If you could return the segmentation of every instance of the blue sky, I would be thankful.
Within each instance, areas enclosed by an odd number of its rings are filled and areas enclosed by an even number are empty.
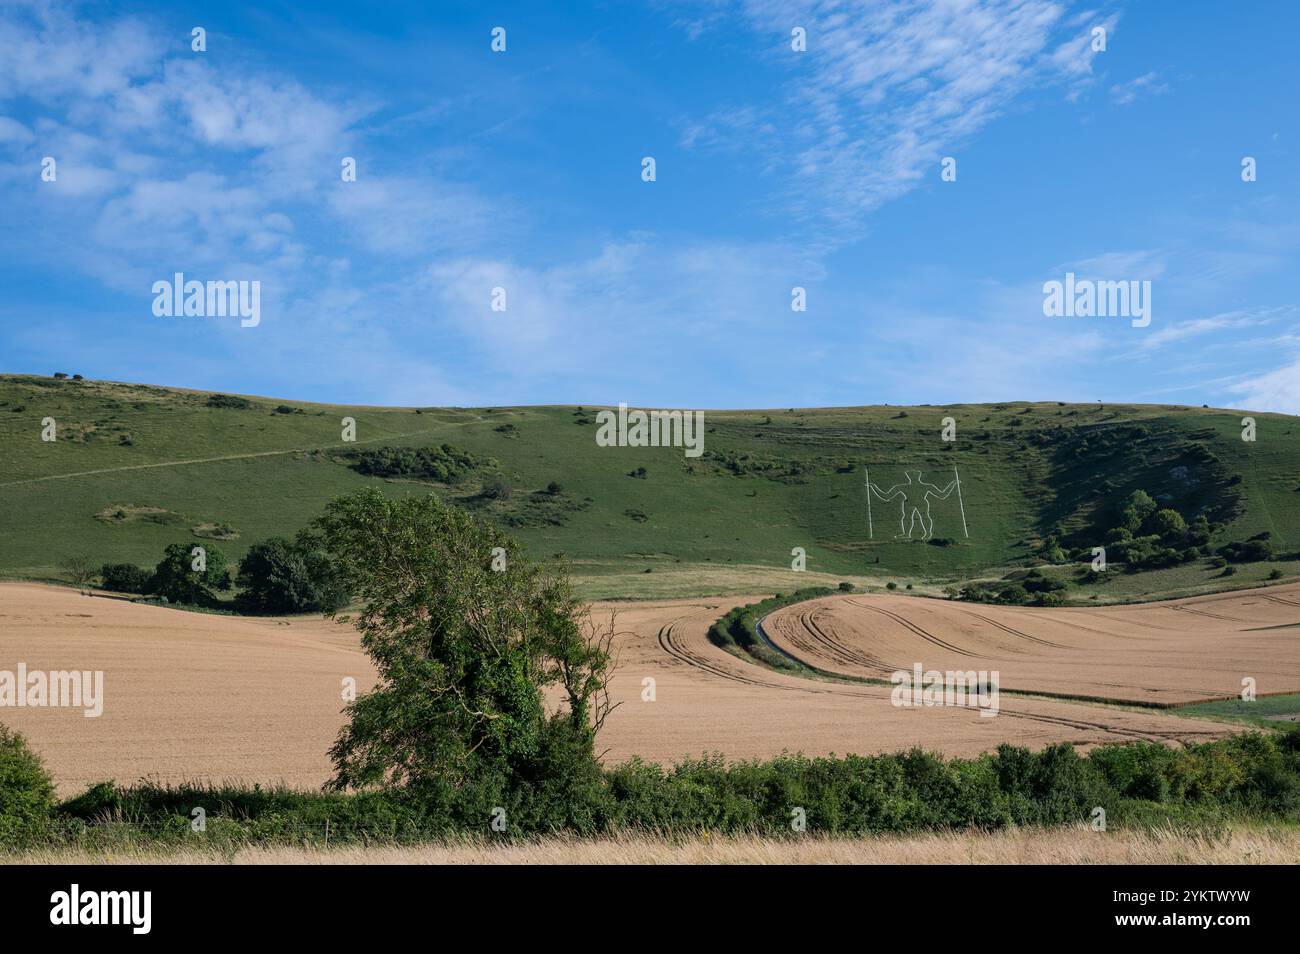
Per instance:
[[[1185,403],[1299,412],[1300,70],[1293,52],[1300,11],[1292,2],[1213,3],[885,0],[871,3],[655,0],[646,4],[316,3],[82,5],[3,3],[0,22],[0,371],[54,373],[338,402],[467,405],[569,403],[713,408],[1037,400]],[[156,318],[151,284],[178,271],[195,280],[260,280],[263,318],[255,329],[228,318]],[[1045,318],[1042,286],[1069,271],[1090,279],[1152,282],[1152,324],[1136,329],[1124,318]],[[790,310],[792,287],[807,289],[807,311]],[[341,181],[340,161],[357,159],[357,182]],[[191,50],[191,28],[206,29],[207,52]],[[655,157],[657,181],[641,181],[642,157]],[[1244,156],[1256,158],[1257,182],[1241,181]],[[957,159],[957,181],[941,180],[941,159]],[[506,52],[490,50],[494,26],[506,28]],[[492,288],[506,289],[507,311],[490,309]],[[57,180],[41,181],[43,157],[56,158]],[[807,51],[791,50],[791,28],[806,30]],[[1106,50],[1092,50],[1092,29],[1106,29]]]

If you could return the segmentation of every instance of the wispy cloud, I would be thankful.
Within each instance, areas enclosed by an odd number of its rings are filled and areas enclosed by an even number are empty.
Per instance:
[[[1221,313],[1208,317],[1168,324],[1154,330],[1141,339],[1140,348],[1146,351],[1160,350],[1173,343],[1222,331],[1240,331],[1266,326],[1283,318],[1296,315],[1296,308],[1289,306],[1252,311],[1238,310]]]
[[[1110,86],[1110,94],[1113,101],[1117,104],[1123,106],[1129,105],[1141,98],[1161,95],[1170,91],[1168,83],[1160,81],[1157,71],[1151,71],[1126,82]]]
[[[890,0],[873,4],[747,0],[735,15],[763,35],[786,39],[769,56],[787,58],[792,75],[782,101],[761,109],[752,103],[724,110],[686,126],[682,139],[687,145],[739,147],[770,155],[786,181],[780,189],[784,210],[818,226],[822,239],[835,244],[861,236],[868,214],[938,173],[942,156],[955,153],[1023,94],[1047,84],[1086,81],[1092,70],[1091,26],[1101,24],[1114,28],[1115,15],[1066,18],[1062,6],[1048,0],[985,0],[981,2]],[[793,25],[807,30],[807,53],[792,52],[788,40]],[[700,30],[717,21],[717,5],[710,4]]]

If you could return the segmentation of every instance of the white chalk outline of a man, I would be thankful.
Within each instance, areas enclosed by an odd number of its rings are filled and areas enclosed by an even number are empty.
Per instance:
[[[919,517],[923,534],[920,539],[929,539],[933,532],[933,519],[930,513],[930,500],[932,495],[938,499],[947,499],[957,484],[956,478],[942,491],[937,485],[921,480],[922,470],[906,470],[905,475],[908,479],[906,484],[894,484],[887,493],[868,480],[868,493],[874,491],[881,502],[887,502],[901,496],[902,500],[900,507],[900,532],[894,539],[911,539],[913,529]],[[927,489],[922,496],[924,507],[924,514],[921,510],[921,505],[913,501],[906,489],[908,487],[923,487]],[[909,504],[911,509],[909,522]]]

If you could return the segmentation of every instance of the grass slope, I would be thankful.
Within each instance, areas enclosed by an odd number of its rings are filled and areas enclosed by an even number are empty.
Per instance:
[[[232,559],[268,535],[292,535],[332,497],[374,483],[394,495],[437,492],[500,523],[540,558],[564,552],[592,595],[659,595],[752,590],[755,569],[778,590],[839,580],[930,583],[996,574],[1010,566],[1034,563],[1043,538],[1055,529],[1073,545],[1085,545],[1109,507],[1141,487],[1190,515],[1201,511],[1227,525],[1216,544],[1268,530],[1283,551],[1300,548],[1300,434],[1292,417],[1257,413],[1258,441],[1241,441],[1241,412],[1166,406],[1026,404],[706,411],[705,454],[692,460],[679,448],[597,447],[595,409],[557,406],[485,409],[349,407],[250,397],[246,407],[214,406],[209,393],[131,384],[0,375],[0,575],[55,579],[60,561],[75,553],[152,566],[168,543],[212,539]],[[348,466],[346,452],[390,445],[424,447],[444,442],[492,462],[452,486],[363,476]],[[941,487],[959,470],[968,538],[956,496],[933,504],[934,535],[955,540],[951,547],[898,539],[899,506],[872,502],[874,537],[869,534],[863,467],[880,488],[906,481],[904,471],[917,469]],[[1248,565],[1229,581],[1201,563],[1111,580],[1087,590],[1103,598],[1142,598],[1259,582],[1273,565]],[[487,499],[481,491],[498,472],[514,489],[509,499]],[[805,548],[808,573],[790,572],[791,548]],[[340,439],[344,416],[356,418],[356,444]],[[57,424],[57,441],[41,441],[42,421],[51,416]],[[957,441],[939,438],[944,417],[957,420]],[[1279,563],[1291,578],[1297,564]]]

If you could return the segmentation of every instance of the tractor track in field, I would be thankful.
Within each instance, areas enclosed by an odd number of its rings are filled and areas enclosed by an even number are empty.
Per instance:
[[[983,655],[966,650],[948,642],[902,616],[888,610],[849,599],[849,603],[882,615],[901,625],[916,635],[931,643],[958,655],[976,659],[989,658]]]
[[[691,650],[677,630],[679,624],[691,616],[681,617],[663,625],[659,630],[657,638],[660,646],[668,655],[685,664],[715,677],[755,687],[781,689],[795,691],[821,691],[814,687],[789,686],[743,675],[728,669]],[[755,665],[756,671],[762,671]]]
[[[1060,649],[1071,649],[1072,647],[1034,636],[1004,624],[994,619],[972,611],[964,610],[965,615],[978,619],[1007,633],[1034,643]]]

